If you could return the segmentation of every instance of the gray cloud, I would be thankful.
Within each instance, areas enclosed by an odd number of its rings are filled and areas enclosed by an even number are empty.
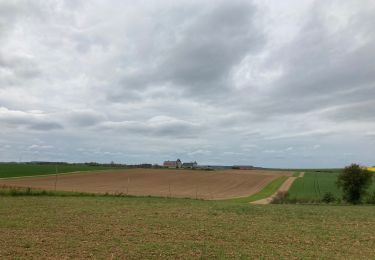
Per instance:
[[[46,131],[50,130],[61,129],[63,128],[60,124],[52,122],[39,122],[37,123],[31,124],[29,125],[29,129],[36,130]]]
[[[335,121],[366,121],[373,122],[375,119],[375,114],[373,109],[371,109],[375,107],[375,100],[369,100],[371,101],[347,105],[340,106],[331,108],[324,115],[328,117]]]
[[[192,94],[197,95],[201,93],[208,94],[229,90],[231,86],[228,80],[233,66],[238,64],[246,55],[260,48],[264,42],[261,32],[254,27],[255,11],[255,6],[242,2],[232,4],[227,3],[211,8],[205,12],[181,33],[181,37],[172,48],[168,54],[165,63],[161,65],[166,71],[166,79],[191,90]]]
[[[203,127],[195,123],[182,120],[174,118],[163,116],[157,116],[143,122],[135,121],[110,122],[110,121],[102,123],[99,127],[106,130],[111,131],[115,130],[125,134],[128,133],[145,136],[160,137],[185,138],[192,138],[196,137],[202,130],[203,132]]]
[[[335,105],[347,104],[349,102],[369,102],[375,95],[375,76],[373,72],[375,68],[375,35],[371,29],[375,21],[374,16],[375,10],[373,5],[367,9],[361,7],[343,16],[330,17],[330,9],[324,10],[327,6],[322,3],[315,3],[312,8],[306,20],[302,25],[297,34],[288,44],[282,46],[271,55],[265,64],[266,67],[275,62],[282,68],[282,73],[273,87],[263,104],[259,105],[259,110],[265,114],[303,113]],[[368,104],[368,109],[371,110],[371,104]],[[338,7],[334,5],[330,8]]]
[[[96,125],[105,120],[106,117],[102,114],[101,113],[90,110],[75,110],[77,111],[73,111],[65,113],[65,116],[70,123],[74,126],[83,127]]]
[[[14,128],[25,127],[31,130],[36,130],[45,131],[57,129],[62,129],[63,127],[62,125],[52,120],[49,115],[47,115],[40,111],[29,111],[29,112],[10,110],[4,107],[0,107],[0,120],[5,128],[7,127]]]
[[[375,34],[373,28],[375,21],[375,4],[371,1],[288,1],[281,4],[258,1],[154,1],[146,3],[129,1],[92,2],[82,1],[0,1],[0,160],[20,160],[115,161],[132,163],[149,162],[156,163],[176,157],[208,164],[252,164],[271,167],[328,167],[341,166],[353,162],[373,165],[374,146],[368,145],[372,141],[375,128],[373,112],[375,92]]]
[[[8,57],[0,52],[0,76],[1,74],[0,82],[3,87],[12,86],[17,86],[19,82],[26,80],[30,80],[39,76],[40,76],[41,72],[38,68],[36,62],[30,57],[25,57],[13,55],[9,55]]]
[[[201,95],[208,99],[213,95],[222,95],[226,92],[232,92],[230,78],[234,66],[239,64],[245,56],[258,50],[263,46],[265,39],[260,30],[254,25],[256,17],[256,7],[248,2],[242,1],[227,2],[223,1],[217,5],[207,2],[183,12],[184,7],[172,8],[172,12],[183,13],[180,17],[167,13],[171,16],[160,21],[161,30],[155,31],[154,23],[148,23],[142,27],[147,33],[151,34],[159,45],[140,44],[134,58],[138,61],[129,69],[129,63],[120,63],[124,72],[114,90],[109,93],[110,100],[120,101],[124,98],[139,98],[139,91],[157,86],[170,86],[175,96],[188,95],[192,98],[197,98]],[[169,19],[175,19],[172,23]],[[122,57],[126,60],[128,56]]]

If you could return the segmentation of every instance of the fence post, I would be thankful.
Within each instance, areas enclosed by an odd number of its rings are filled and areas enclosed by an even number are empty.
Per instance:
[[[126,194],[129,195],[129,187],[130,179],[128,176],[127,185]]]
[[[57,165],[55,167],[55,178],[54,189],[56,193],[57,180],[58,176],[58,172]]]

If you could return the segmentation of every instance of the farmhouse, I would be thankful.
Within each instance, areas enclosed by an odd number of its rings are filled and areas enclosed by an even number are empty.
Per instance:
[[[163,165],[164,167],[173,168],[181,168],[182,164],[181,160],[179,159],[175,160],[177,161],[164,161]]]
[[[195,161],[193,162],[187,162],[182,164],[182,168],[196,168],[197,166],[197,162]]]

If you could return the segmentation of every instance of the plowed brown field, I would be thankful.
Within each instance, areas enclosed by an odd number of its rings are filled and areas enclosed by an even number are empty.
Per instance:
[[[181,197],[199,198],[206,199],[224,199],[249,196],[259,191],[271,181],[279,176],[284,175],[291,176],[293,173],[285,172],[278,172],[258,170],[224,170],[216,171],[153,169],[131,169],[127,170],[119,170],[78,173],[54,176],[37,177],[14,179],[0,180],[0,185],[37,188],[48,190],[54,190],[56,185],[56,190],[63,191],[71,191],[101,193],[122,193],[132,195],[141,195]]]

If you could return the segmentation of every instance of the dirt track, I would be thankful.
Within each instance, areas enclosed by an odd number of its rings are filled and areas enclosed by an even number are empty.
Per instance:
[[[286,192],[289,190],[293,183],[297,178],[301,178],[304,177],[304,172],[301,172],[298,177],[289,177],[280,187],[272,196],[259,200],[251,202],[251,204],[255,204],[260,205],[270,204],[275,197],[276,197],[277,193],[282,192]]]
[[[132,169],[130,170],[100,171],[101,172],[80,173],[64,175],[59,175],[57,179],[56,190],[102,193],[123,193],[133,195],[143,195],[160,196],[183,197],[211,199],[224,199],[248,196],[257,192],[274,179],[281,175],[291,176],[291,173],[254,170],[233,170],[211,171],[185,170],[145,169]],[[54,176],[16,179],[0,180],[0,185],[38,188],[48,190],[54,190],[56,177]]]

